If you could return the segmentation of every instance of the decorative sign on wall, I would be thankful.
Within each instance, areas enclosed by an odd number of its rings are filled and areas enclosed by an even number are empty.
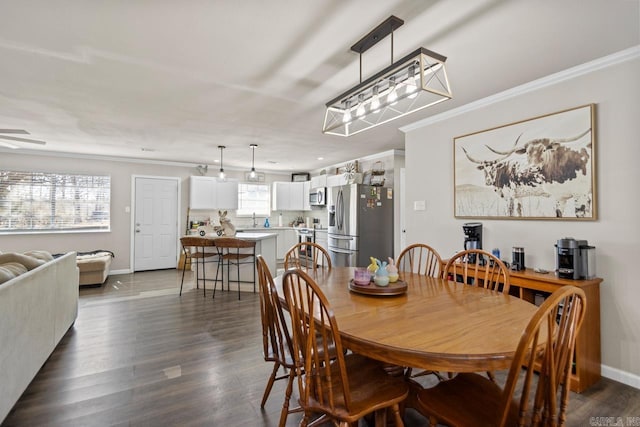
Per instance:
[[[454,138],[454,212],[456,218],[539,219],[571,219],[596,220],[595,179],[595,153],[594,104],[582,106],[497,127]]]

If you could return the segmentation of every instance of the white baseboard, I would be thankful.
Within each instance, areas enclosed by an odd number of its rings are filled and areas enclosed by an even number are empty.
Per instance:
[[[637,389],[640,389],[640,376],[619,369],[604,365],[601,365],[601,372],[602,376],[619,382],[628,385]]]
[[[133,272],[129,269],[123,269],[121,270],[111,270],[109,271],[109,275],[116,275],[129,274]]]

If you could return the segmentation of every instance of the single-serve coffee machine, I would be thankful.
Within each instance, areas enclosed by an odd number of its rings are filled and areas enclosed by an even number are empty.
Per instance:
[[[558,278],[573,279],[591,279],[595,277],[595,246],[589,246],[587,240],[578,240],[571,238],[565,238],[557,240],[556,246],[556,270]]]
[[[464,246],[464,250],[475,249],[482,249],[482,223],[476,222],[469,223],[463,223],[463,231],[465,235]],[[475,255],[472,255],[469,260],[470,262],[475,263]]]

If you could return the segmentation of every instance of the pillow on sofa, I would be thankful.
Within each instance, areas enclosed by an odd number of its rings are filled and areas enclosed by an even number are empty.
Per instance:
[[[4,263],[14,262],[22,264],[27,270],[31,270],[45,263],[45,260],[22,254],[18,253],[5,253],[0,255],[0,264],[6,264]]]
[[[28,271],[26,267],[21,264],[17,262],[8,262],[0,265],[0,284],[12,279]]]
[[[22,254],[35,258],[40,259],[46,262],[54,259],[50,252],[39,250],[30,250],[32,251],[27,251]]]

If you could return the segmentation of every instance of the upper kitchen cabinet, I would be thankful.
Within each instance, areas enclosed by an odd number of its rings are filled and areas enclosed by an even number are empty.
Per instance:
[[[231,209],[233,210],[238,208],[238,182],[235,180],[219,180],[215,177],[197,176],[190,176],[190,200],[189,204],[191,209],[201,209],[205,210],[218,209]]]
[[[320,188],[327,187],[327,176],[326,174],[322,174],[317,176],[311,177],[310,186],[310,188]]]
[[[309,194],[311,189],[311,181],[307,181],[303,182],[303,210],[306,211],[310,211],[311,207],[309,198]]]
[[[335,175],[332,175],[326,178],[326,186],[329,187],[333,187],[345,185],[348,183],[348,180],[343,173]]]
[[[308,182],[273,182],[273,200],[272,210],[298,211],[305,210],[310,210],[308,199],[309,186]]]

